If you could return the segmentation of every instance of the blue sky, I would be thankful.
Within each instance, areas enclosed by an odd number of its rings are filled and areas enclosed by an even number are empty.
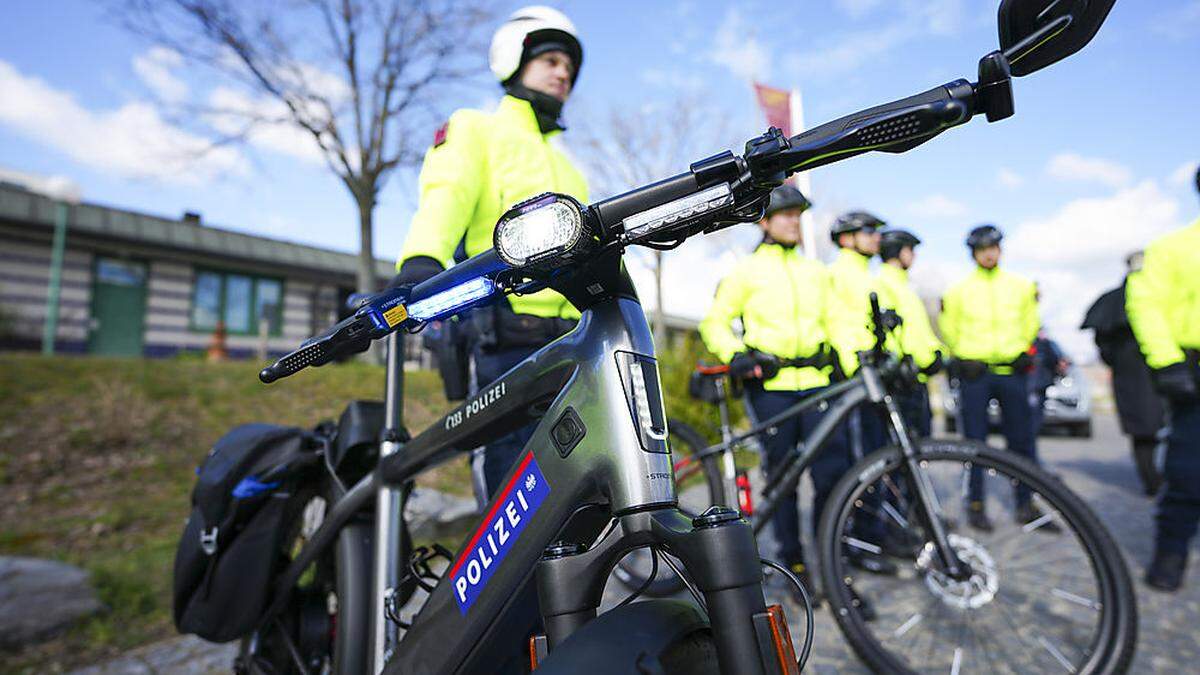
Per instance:
[[[1014,82],[1017,116],[994,125],[977,120],[905,155],[869,155],[814,171],[812,178],[819,224],[850,208],[866,208],[897,225],[916,231],[925,241],[914,279],[931,295],[969,268],[961,239],[978,222],[995,222],[1009,234],[1004,265],[1036,277],[1043,286],[1045,323],[1078,355],[1086,358],[1088,339],[1072,330],[1090,299],[1120,279],[1120,258],[1153,236],[1197,217],[1198,205],[1189,178],[1200,157],[1200,81],[1200,0],[1119,1],[1094,42],[1070,60]],[[344,187],[285,136],[264,137],[251,147],[225,149],[192,163],[152,150],[195,141],[154,111],[150,92],[175,86],[187,94],[201,93],[199,80],[123,32],[96,2],[17,0],[6,4],[0,27],[0,170],[71,178],[86,200],[167,215],[199,210],[211,224],[350,251],[357,247],[354,209]],[[810,125],[960,77],[973,78],[977,58],[996,47],[995,2],[970,0],[842,0],[792,3],[724,2],[574,2],[553,3],[573,18],[583,37],[587,56],[577,92],[565,111],[569,123],[612,105],[645,106],[686,93],[706,99],[733,138],[748,138],[763,129],[748,81],[802,89]],[[747,229],[741,235],[671,254],[667,263],[667,310],[694,315],[704,311],[712,283],[746,245]],[[415,199],[415,174],[402,171],[387,183],[377,215],[376,254],[390,258],[398,251]],[[482,76],[479,88],[448,94],[445,107],[484,105],[498,93]],[[694,291],[696,262],[706,270],[703,293]],[[502,13],[524,3],[501,3]]]

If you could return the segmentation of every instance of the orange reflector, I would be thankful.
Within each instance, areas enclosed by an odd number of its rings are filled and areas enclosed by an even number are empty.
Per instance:
[[[799,675],[799,668],[788,626],[782,607],[778,604],[773,604],[767,608],[768,618],[771,629],[772,638],[776,654],[779,660],[780,671],[786,675]]]
[[[533,636],[530,636],[528,644],[530,663],[530,670],[536,670],[538,664],[537,635]]]

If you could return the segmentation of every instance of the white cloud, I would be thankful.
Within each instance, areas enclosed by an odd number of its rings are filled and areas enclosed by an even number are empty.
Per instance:
[[[189,92],[189,86],[172,72],[183,64],[182,56],[176,51],[156,45],[146,52],[135,56],[132,63],[135,74],[161,99],[168,102],[178,102],[184,100]]]
[[[62,199],[69,202],[78,202],[81,197],[81,188],[74,180],[64,175],[56,174],[48,176],[32,174],[6,168],[0,166],[0,181],[12,183],[23,187],[31,191],[36,192],[58,199]]]
[[[753,35],[751,28],[735,5],[734,6],[729,8],[720,24],[714,39],[714,47],[709,57],[712,62],[724,67],[743,80],[766,80],[770,75],[770,59],[767,48]]]
[[[247,118],[258,117],[269,120],[290,120],[288,111],[282,103],[273,99],[252,97],[242,92],[226,87],[217,87],[210,93],[208,104],[213,108],[223,112],[209,115],[207,121],[221,134],[240,134]],[[269,122],[256,123],[247,134],[246,141],[257,148],[320,165],[323,161],[321,150],[310,133],[287,121]]]
[[[910,204],[908,208],[913,215],[929,218],[949,218],[962,217],[970,211],[966,205],[943,194],[933,194]]]
[[[1193,185],[1199,167],[1196,161],[1189,161],[1182,164],[1173,171],[1168,179],[1169,184],[1176,187],[1185,187]]]
[[[1004,263],[1037,281],[1040,287],[1042,316],[1051,334],[1079,359],[1092,354],[1090,335],[1077,330],[1086,309],[1099,294],[1119,283],[1123,273],[1123,258],[1127,253],[1143,247],[1152,239],[1179,226],[1180,206],[1154,180],[1143,180],[1135,185],[1120,189],[1106,197],[1077,199],[1066,204],[1051,215],[1019,223],[1006,238]]]
[[[1179,204],[1165,193],[1155,180],[1144,180],[1136,185],[1119,190],[1111,196],[1079,199],[1069,202],[1049,217],[1030,220],[1019,224],[1007,239],[1007,246],[1013,258],[1057,265],[1072,264],[1087,264],[1111,260],[1120,261],[1126,253],[1144,246],[1148,240],[1178,226]]]
[[[1012,170],[1002,166],[998,171],[997,180],[1004,188],[1014,189],[1021,186],[1024,182],[1024,177],[1020,174]]]
[[[963,0],[906,0],[888,4],[886,15],[878,26],[864,30],[826,33],[822,39],[785,57],[786,67],[802,79],[827,79],[859,68],[869,63],[877,61],[885,54],[905,43],[930,36],[953,35],[963,26],[967,19]],[[861,15],[881,4],[868,0],[841,0],[840,7],[852,16]]]
[[[1063,180],[1089,182],[1097,182],[1113,188],[1118,188],[1128,185],[1132,179],[1132,173],[1127,167],[1109,160],[1087,157],[1070,152],[1057,154],[1049,160],[1045,171],[1049,176]]]
[[[0,123],[33,140],[63,153],[81,164],[127,176],[187,183],[202,183],[219,175],[244,173],[247,167],[240,153],[230,148],[212,147],[207,140],[167,123],[151,105],[140,102],[129,102],[113,110],[95,111],[83,107],[70,93],[56,89],[38,78],[24,75],[8,62],[0,60],[0,91],[5,92],[0,102]]]

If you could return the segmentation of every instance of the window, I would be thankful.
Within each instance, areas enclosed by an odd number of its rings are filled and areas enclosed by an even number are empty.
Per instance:
[[[227,332],[231,334],[257,334],[260,319],[266,319],[269,335],[279,335],[282,330],[282,282],[277,279],[206,270],[196,270],[191,316],[191,328],[196,331],[209,332],[216,328],[219,320],[223,320]]]

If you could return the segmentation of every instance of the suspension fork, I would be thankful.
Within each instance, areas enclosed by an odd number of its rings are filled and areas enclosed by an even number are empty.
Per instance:
[[[927,474],[920,465],[920,457],[904,420],[894,400],[883,383],[879,371],[875,366],[864,363],[861,369],[869,400],[885,409],[893,433],[900,447],[909,483],[918,505],[917,518],[930,534],[940,561],[949,576],[956,579],[964,578],[969,572],[949,543],[945,525],[934,508],[936,498]]]

